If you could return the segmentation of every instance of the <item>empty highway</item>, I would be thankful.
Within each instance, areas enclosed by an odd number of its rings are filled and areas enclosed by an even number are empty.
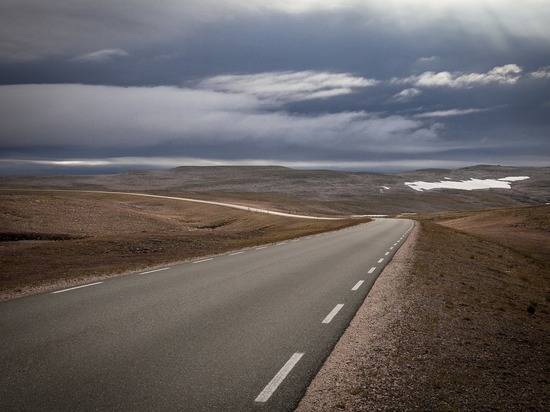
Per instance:
[[[298,403],[310,382],[364,300],[376,277],[404,241],[414,224],[410,220],[381,219],[344,230],[235,252],[56,291],[0,303],[0,402],[3,410],[88,410],[291,411]]]

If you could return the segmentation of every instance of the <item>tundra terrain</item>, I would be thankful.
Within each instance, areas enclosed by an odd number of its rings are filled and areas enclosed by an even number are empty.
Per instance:
[[[526,205],[538,205],[550,202],[550,168],[479,166],[453,170],[441,169],[430,169],[390,174],[323,170],[296,170],[274,166],[270,167],[183,167],[167,170],[136,171],[116,174],[72,176],[67,175],[5,176],[0,179],[0,188],[47,188],[125,191],[157,193],[244,204],[263,205],[268,209],[328,215],[357,214],[385,214],[416,213],[430,211],[470,210]],[[522,176],[529,179],[511,182],[510,188],[498,188],[486,190],[456,190],[442,189],[418,192],[406,184],[418,181],[436,182],[441,181],[464,181],[472,179],[501,179]]]
[[[455,170],[429,170],[392,174],[321,171],[299,171],[283,168],[189,168],[91,176],[21,176],[0,178],[0,300],[152,267],[170,262],[191,259],[357,224],[368,219],[306,220],[235,210],[216,206],[116,194],[84,193],[77,190],[104,190],[160,194],[226,202],[292,213],[332,216],[367,214],[404,215],[417,219],[416,231],[377,281],[369,296],[313,383],[298,410],[304,411],[363,410],[522,410],[545,411],[550,409],[550,245],[550,168],[514,168],[495,166],[481,166]],[[442,189],[418,191],[406,183],[503,179],[511,177],[529,177],[522,180],[509,179],[510,187],[479,190]],[[77,191],[48,191],[44,189],[68,189]]]

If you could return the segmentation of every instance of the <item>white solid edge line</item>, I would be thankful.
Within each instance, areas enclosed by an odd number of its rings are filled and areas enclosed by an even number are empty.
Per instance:
[[[207,258],[209,259],[205,259],[193,262],[194,263],[201,263],[213,260],[213,258]]]
[[[254,401],[257,402],[265,403],[272,395],[290,372],[302,357],[305,353],[294,353],[291,357],[262,391]]]
[[[256,250],[260,250],[265,249],[269,246],[260,246],[262,247],[257,247]]]
[[[360,280],[360,282],[359,280],[351,290],[354,291],[358,290],[364,282],[364,280]]]
[[[237,255],[242,254],[245,252],[243,251],[238,251],[240,252],[235,252],[230,254],[229,256],[233,256]]]
[[[157,272],[166,270],[171,269],[168,267],[164,267],[166,268],[161,268],[140,273],[139,274],[139,275],[143,275]]]
[[[89,284],[73,287],[65,289],[52,292],[50,293],[54,294],[61,293],[73,290],[87,287],[102,284],[100,283],[104,283],[101,281],[102,282],[97,282]]]
[[[368,272],[369,274],[373,273],[376,269],[376,267],[372,267]]]
[[[337,304],[334,308],[325,318],[322,322],[323,324],[327,324],[331,322],[331,321],[342,308],[345,305],[343,304]]]

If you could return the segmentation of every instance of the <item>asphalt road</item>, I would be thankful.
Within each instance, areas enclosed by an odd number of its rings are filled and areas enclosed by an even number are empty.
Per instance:
[[[289,411],[294,409],[311,381],[365,298],[376,277],[405,239],[414,224],[410,220],[382,219],[340,231],[237,252],[64,290],[22,298],[0,304],[0,407],[3,411],[20,410],[82,410]]]

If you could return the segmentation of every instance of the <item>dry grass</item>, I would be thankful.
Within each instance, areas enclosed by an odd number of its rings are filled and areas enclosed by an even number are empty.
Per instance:
[[[425,389],[421,392],[405,392],[400,395],[421,408],[445,410],[545,410],[550,406],[548,395],[550,365],[550,261],[532,257],[524,249],[520,252],[505,245],[509,236],[514,236],[514,231],[508,228],[508,236],[496,236],[493,229],[486,238],[481,228],[476,226],[475,236],[429,222],[423,222],[416,252],[416,259],[410,279],[410,295],[402,297],[413,303],[409,329],[413,338],[408,342],[399,342],[403,349],[397,354],[405,364],[413,362],[404,379],[404,386],[420,379]],[[418,291],[430,299],[419,300]],[[495,219],[492,228],[500,225]],[[508,220],[504,219],[500,223],[506,225]],[[550,243],[546,232],[546,245]]]
[[[107,194],[59,193],[12,191],[0,193],[0,272],[0,299],[26,294],[36,289],[54,288],[63,283],[85,282],[101,277],[114,275],[183,260],[223,253],[228,251],[341,228],[356,224],[361,220],[323,221],[295,219],[242,211],[214,206],[170,200]]]
[[[439,223],[471,234],[477,235],[539,259],[550,262],[550,207],[546,206],[533,207],[513,208],[497,210],[480,211],[473,213],[465,213],[443,214],[438,217]]]

